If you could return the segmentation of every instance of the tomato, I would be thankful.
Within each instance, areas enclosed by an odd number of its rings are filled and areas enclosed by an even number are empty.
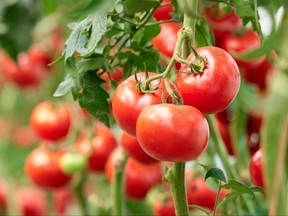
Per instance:
[[[172,161],[177,162],[194,160],[204,151],[208,143],[209,131],[209,127],[204,115],[198,110],[192,106],[168,104],[160,104],[156,105],[152,105],[144,109],[140,114],[137,121],[136,131],[138,140],[140,145],[147,154],[156,159],[162,161]]]
[[[210,7],[206,7],[203,12],[202,14],[204,18],[207,22],[211,28],[214,34],[216,45],[217,46],[221,46],[221,44],[223,40],[226,36],[230,32],[234,31],[242,26],[242,22],[241,18],[236,15],[234,10],[231,7],[231,11],[230,13],[223,9],[221,9],[217,6],[212,6]]]
[[[255,49],[260,48],[261,44],[261,41],[259,35],[251,30],[247,30],[242,34],[235,34],[231,33],[229,34],[223,39],[221,47],[232,55],[239,67],[246,69],[252,68],[255,67],[261,63],[264,59],[264,57],[260,57],[256,59],[241,59],[238,55],[251,51]]]
[[[25,148],[29,147],[35,144],[37,140],[37,137],[33,130],[28,126],[17,126],[13,131],[12,139],[14,144],[18,146],[18,147]]]
[[[197,205],[203,208],[213,211],[217,195],[217,191],[211,189],[205,182],[203,178],[197,177],[199,178],[192,179],[188,185],[187,186],[187,194],[188,204],[191,205]],[[221,189],[220,196],[219,195],[220,200],[226,198],[224,197],[228,194],[229,190],[225,189]]]
[[[57,212],[60,216],[68,216],[68,212],[67,212],[72,205],[74,201],[74,197],[73,193],[68,189],[66,188],[63,188],[53,191],[53,197],[55,208]]]
[[[248,147],[251,155],[253,155],[259,149],[260,145],[260,132],[263,120],[263,118],[260,114],[259,116],[249,114],[248,116],[246,128],[246,134],[247,132],[246,138]]]
[[[88,138],[84,136],[80,136],[76,141],[75,145],[76,151],[82,153],[90,155],[88,159],[88,164],[89,170],[95,172],[99,172],[104,171],[106,162],[110,154],[117,146],[117,141],[111,129],[110,129],[102,123],[101,122],[97,122],[95,130],[95,134],[92,140],[92,142],[90,142]]]
[[[140,162],[144,164],[150,164],[159,162],[160,161],[156,160],[145,153],[141,147],[136,137],[132,136],[127,133],[123,131],[121,135],[121,137],[120,144],[127,154],[131,157]]]
[[[172,18],[170,14],[171,13],[174,11],[173,5],[171,3],[172,0],[163,0],[161,3],[161,4],[155,11],[153,15],[153,16],[157,21],[162,20],[168,20]]]
[[[149,190],[154,186],[162,182],[163,171],[162,167],[160,163],[148,165],[143,164],[137,161],[130,157],[129,156],[127,163],[125,167],[124,174],[125,195],[130,199],[134,199],[138,200],[140,199],[144,199]],[[111,154],[107,162],[105,169],[106,176],[110,183],[113,179],[113,177],[115,170],[115,162],[117,165],[117,161],[121,152],[121,148],[116,148]]]
[[[249,164],[249,168],[250,178],[253,184],[260,187],[264,188],[265,187],[264,176],[264,170],[263,151],[264,150],[260,149],[259,150],[255,152],[253,156],[251,158]]]
[[[173,200],[171,196],[169,197],[163,197],[161,198],[157,197],[154,201],[152,206],[153,212],[155,216],[176,216],[176,214]]]
[[[236,63],[232,57],[224,50],[216,47],[208,46],[195,49],[203,59],[206,59],[206,63],[203,71],[200,74],[186,73],[191,71],[186,64],[182,66],[177,76],[176,84],[179,92],[182,96],[184,100],[184,104],[194,106],[202,112],[206,114],[219,112],[227,108],[232,102],[238,93],[240,86],[240,74]],[[195,57],[193,52],[188,56],[187,61],[191,62],[195,62]]]
[[[7,210],[7,200],[8,190],[8,186],[6,182],[7,181],[1,180],[0,181],[0,215],[5,215]]]
[[[265,58],[260,64],[253,68],[249,68],[245,70],[243,70],[243,78],[248,82],[256,85],[259,89],[264,91],[267,89],[268,79],[273,73],[274,71],[273,65],[269,62],[267,58]]]
[[[54,189],[62,187],[68,184],[71,180],[71,176],[64,174],[61,170],[59,164],[59,157],[66,152],[60,151],[56,152],[47,150],[43,147],[40,147],[35,149],[30,153],[26,159],[25,166],[25,171],[30,180],[38,186],[45,189]]]
[[[162,102],[162,97],[164,91],[165,94],[164,87],[164,83],[162,79],[160,80],[162,81],[156,80],[151,83],[152,87],[153,86],[159,85],[153,93],[147,93],[145,94],[138,91],[137,86],[134,75],[132,75],[117,86],[117,87],[112,98],[112,110],[116,121],[121,128],[123,130],[131,135],[136,136],[136,122],[139,115],[142,110],[146,107],[152,104],[158,104]],[[138,79],[144,81],[145,79],[145,72],[137,73]],[[157,75],[155,73],[149,72],[149,77]]]
[[[59,107],[54,107],[51,103],[46,101],[39,104],[34,108],[31,114],[30,119],[30,125],[37,135],[42,139],[52,141],[57,141],[67,136],[70,127],[71,115],[69,107],[65,105],[59,105]]]
[[[179,23],[162,23],[161,25],[160,23],[161,30],[159,34],[151,40],[152,45],[158,50],[158,52],[166,56],[171,58],[173,55],[178,36],[178,31],[180,30],[181,26]]]
[[[66,174],[69,175],[71,175],[78,172],[78,173],[83,171],[86,169],[87,159],[85,155],[72,152],[74,153],[66,153],[60,156],[59,163],[61,171]]]
[[[35,44],[31,46],[28,51],[28,54],[32,62],[36,63],[34,64],[39,64],[44,66],[48,69],[49,68],[48,64],[52,62],[52,60],[47,51],[46,52],[42,46],[38,44]]]
[[[43,216],[47,215],[47,204],[45,194],[41,191],[37,189],[31,188],[23,188],[25,187],[17,189],[16,194],[16,202],[22,216]]]

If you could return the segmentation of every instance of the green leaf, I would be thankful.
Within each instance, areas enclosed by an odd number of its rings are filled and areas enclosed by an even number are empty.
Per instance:
[[[60,97],[65,95],[72,90],[72,89],[75,85],[75,83],[73,79],[70,74],[67,74],[65,77],[65,78],[59,85],[53,95],[55,97]]]
[[[140,46],[144,46],[151,41],[154,37],[160,33],[160,29],[161,30],[159,25],[155,25],[151,26],[147,26],[143,28],[142,28],[135,34],[134,39],[134,40],[138,42]]]
[[[156,6],[159,5],[159,1],[155,0],[126,0],[125,3],[126,8],[130,13],[143,12],[147,11]]]
[[[255,198],[255,194],[253,193],[252,189],[251,189],[247,186],[244,184],[234,180],[229,180],[229,182],[225,184],[221,185],[221,188],[231,189],[232,194],[237,193],[234,195],[233,196],[239,196],[243,194],[248,194],[254,198]],[[228,196],[232,196],[233,195],[230,195]]]
[[[189,205],[190,208],[193,208],[198,210],[204,213],[209,216],[210,216],[210,212],[203,208],[199,206],[195,205]]]
[[[251,4],[251,1],[247,0],[243,0],[239,1],[240,0],[234,0],[233,3],[234,1],[234,6],[236,14],[241,17],[254,17],[254,12],[253,8]]]
[[[254,186],[249,188],[252,190],[255,194],[255,192],[264,193],[264,189],[260,187],[259,187]]]
[[[68,58],[65,62],[65,68],[68,74],[71,74],[69,75],[71,76],[77,85],[79,83],[79,79],[76,66],[76,62],[74,57],[72,57]]]
[[[227,181],[224,173],[221,169],[217,168],[210,168],[205,175],[205,181],[209,178],[211,177],[216,179],[220,181],[222,181],[226,183]]]
[[[74,87],[72,90],[74,100],[78,100],[81,107],[84,108],[90,113],[98,119],[107,125],[109,125],[109,119],[108,114],[110,110],[108,101],[109,95],[101,86],[105,81],[99,78],[95,71],[89,71],[82,74],[81,73],[80,80],[80,87]]]
[[[195,38],[197,45],[197,47],[205,46],[210,45],[215,45],[214,36],[208,24],[204,19],[200,19],[196,24],[196,33]]]
[[[78,74],[80,74],[91,70],[95,70],[100,68],[104,68],[105,66],[105,57],[104,59],[103,55],[99,55],[95,54],[95,57],[92,57],[83,59],[78,63],[77,68]]]

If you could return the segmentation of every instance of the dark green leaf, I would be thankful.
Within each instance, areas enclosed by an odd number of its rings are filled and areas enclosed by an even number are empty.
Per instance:
[[[240,0],[236,0],[232,1],[234,2],[235,11],[238,16],[243,17],[254,17],[254,12],[253,8],[251,4],[251,1],[247,0],[243,0],[239,1]]]
[[[109,119],[108,115],[109,111],[109,104],[107,100],[109,97],[109,95],[101,86],[105,81],[99,78],[97,74],[96,73],[92,71],[88,71],[81,75],[80,83],[80,87],[74,87],[72,92],[73,94],[74,100],[78,100],[81,107],[84,108],[98,119],[107,125],[109,125]]]
[[[207,172],[205,176],[205,181],[210,177],[214,178],[218,180],[222,181],[226,183],[227,181],[224,173],[221,169],[217,168],[210,168]]]
[[[156,6],[159,4],[159,1],[155,0],[140,0],[142,1],[136,0],[126,0],[125,3],[125,5],[127,9],[130,13],[142,12],[147,11]]]
[[[58,97],[66,95],[75,85],[75,83],[70,74],[67,74],[64,80],[61,82],[53,95],[54,97]]]
[[[153,38],[160,33],[160,26],[158,25],[154,25],[152,26],[148,26],[141,29],[135,34],[134,39],[135,40],[139,43],[140,46],[144,46],[151,41],[152,37]]]
[[[229,180],[229,182],[225,184],[221,185],[222,188],[231,189],[233,193],[235,192],[237,193],[237,196],[239,196],[243,194],[248,194],[254,198],[255,198],[255,196],[253,192],[249,187],[244,184],[234,180]],[[236,196],[236,195],[232,195],[235,196]]]

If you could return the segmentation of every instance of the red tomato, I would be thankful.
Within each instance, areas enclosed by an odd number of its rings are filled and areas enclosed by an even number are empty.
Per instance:
[[[212,30],[214,34],[216,45],[217,46],[221,46],[221,44],[224,38],[230,32],[234,31],[238,28],[242,26],[242,22],[241,18],[236,15],[233,9],[232,8],[230,13],[223,9],[221,9],[217,6],[214,6],[210,7],[206,7],[203,12],[203,16],[208,23]]]
[[[254,154],[251,158],[249,164],[249,168],[250,178],[253,184],[260,187],[265,188],[263,166],[264,166],[263,155],[263,151],[264,150],[260,149],[258,151],[254,153]]]
[[[25,171],[30,180],[38,186],[45,189],[56,189],[64,186],[68,184],[71,180],[71,176],[66,175],[60,170],[59,163],[59,159],[64,152],[62,151],[56,152],[47,150],[43,147],[39,147],[32,151],[28,156],[25,163]]]
[[[47,215],[47,206],[45,194],[41,191],[37,189],[31,188],[21,188],[16,190],[16,200],[17,206],[18,206],[22,216],[43,216]]]
[[[171,3],[172,0],[163,0],[161,3],[161,4],[155,11],[153,15],[153,16],[157,21],[162,20],[168,20],[172,18],[170,14],[171,13],[174,11],[174,8],[172,4]]]
[[[191,181],[187,186],[187,192],[188,204],[191,205],[197,205],[203,208],[213,211],[217,195],[217,191],[213,190],[207,185],[203,179],[198,177],[192,180]],[[228,194],[229,190],[225,189],[222,189],[219,196],[220,200],[226,198],[224,197]]]
[[[260,132],[263,120],[263,117],[261,116],[252,115],[248,115],[247,124],[246,128],[247,136],[246,138],[248,147],[251,155],[253,155],[259,149],[260,145]]]
[[[30,125],[37,135],[41,138],[45,140],[53,141],[57,141],[64,137],[68,134],[70,126],[71,116],[70,110],[68,106],[64,105],[62,105],[56,108],[49,102],[43,102],[39,104],[33,109],[33,110],[30,117]]]
[[[8,191],[8,187],[6,182],[2,180],[0,180],[0,215],[5,215],[7,210],[7,199]]]
[[[173,55],[178,36],[178,31],[180,30],[181,26],[179,23],[162,23],[161,25],[160,23],[161,30],[159,34],[154,38],[151,41],[152,45],[158,50],[158,52],[166,56],[171,58]]]
[[[136,128],[137,138],[141,146],[146,153],[152,157],[161,161],[172,161],[177,162],[194,160],[204,151],[208,143],[209,131],[209,127],[204,115],[197,109],[191,106],[168,104],[159,104],[157,105],[152,105],[144,109],[139,115]]]
[[[234,34],[231,33],[224,38],[222,42],[222,48],[231,54],[237,63],[239,67],[241,67],[245,69],[247,69],[255,67],[261,63],[264,59],[264,57],[262,57],[255,59],[241,59],[238,55],[251,51],[260,47],[261,45],[261,41],[259,35],[251,30],[246,30],[242,35],[238,35]]]
[[[36,63],[34,64],[38,64],[42,65],[48,69],[50,69],[49,68],[48,64],[52,62],[52,60],[48,53],[44,49],[41,45],[35,44],[31,46],[28,51],[28,54],[32,62]]]
[[[261,63],[254,68],[250,68],[246,70],[243,70],[243,76],[246,81],[253,84],[257,84],[256,85],[260,90],[264,90],[265,91],[267,87],[269,75],[270,77],[274,71],[273,65],[269,62],[267,58],[265,58]]]
[[[153,86],[159,85],[153,93],[148,93],[144,94],[138,91],[135,79],[133,74],[132,76],[120,83],[117,87],[112,98],[112,109],[115,119],[118,124],[123,130],[131,135],[136,136],[136,122],[139,115],[142,110],[146,107],[152,104],[158,104],[162,102],[162,97],[163,91],[165,94],[164,87],[164,83],[162,79],[160,80],[162,81],[156,80],[151,83],[152,87]],[[138,79],[144,81],[145,79],[145,74],[146,73],[142,72],[137,74]],[[149,72],[149,77],[157,75],[155,73]]]
[[[162,167],[160,163],[150,165],[146,165],[138,162],[132,158],[128,158],[124,173],[125,185],[125,194],[128,198],[133,199],[144,199],[149,190],[154,186],[162,182],[163,171]],[[117,165],[117,159],[121,153],[121,148],[118,148],[113,151],[108,160],[105,169],[107,179],[111,182],[113,180],[113,176],[115,171],[115,162]]]
[[[172,197],[157,197],[154,201],[152,205],[153,212],[155,216],[176,216],[176,214],[174,204]]]
[[[209,46],[196,49],[199,55],[206,60],[205,67],[201,74],[185,73],[191,71],[186,64],[182,66],[177,76],[176,84],[179,92],[182,96],[184,100],[184,104],[194,106],[202,112],[205,113],[216,113],[222,111],[230,105],[238,93],[240,86],[240,74],[236,63],[232,57],[225,51],[216,47]],[[195,57],[193,52],[186,58],[190,62],[195,62]]]
[[[76,141],[75,145],[76,151],[81,152],[79,153],[89,154],[88,162],[89,170],[96,172],[103,171],[104,171],[106,162],[110,154],[117,146],[117,141],[111,129],[110,129],[102,123],[98,121],[95,130],[95,134],[91,143],[87,137],[81,137]]]
[[[72,192],[66,188],[61,188],[61,189],[53,191],[53,195],[54,203],[57,213],[62,216],[68,216],[67,211],[69,208],[73,203],[74,196]]]
[[[159,162],[160,161],[156,160],[145,153],[141,147],[136,137],[132,136],[127,133],[123,131],[121,137],[120,144],[127,154],[131,157],[140,162],[144,164],[150,164]]]

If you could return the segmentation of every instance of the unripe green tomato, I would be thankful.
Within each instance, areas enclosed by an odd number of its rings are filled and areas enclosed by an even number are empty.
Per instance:
[[[87,162],[87,158],[85,155],[74,153],[66,153],[61,157],[59,161],[60,169],[66,174],[73,174],[77,172],[80,172],[86,169]]]

